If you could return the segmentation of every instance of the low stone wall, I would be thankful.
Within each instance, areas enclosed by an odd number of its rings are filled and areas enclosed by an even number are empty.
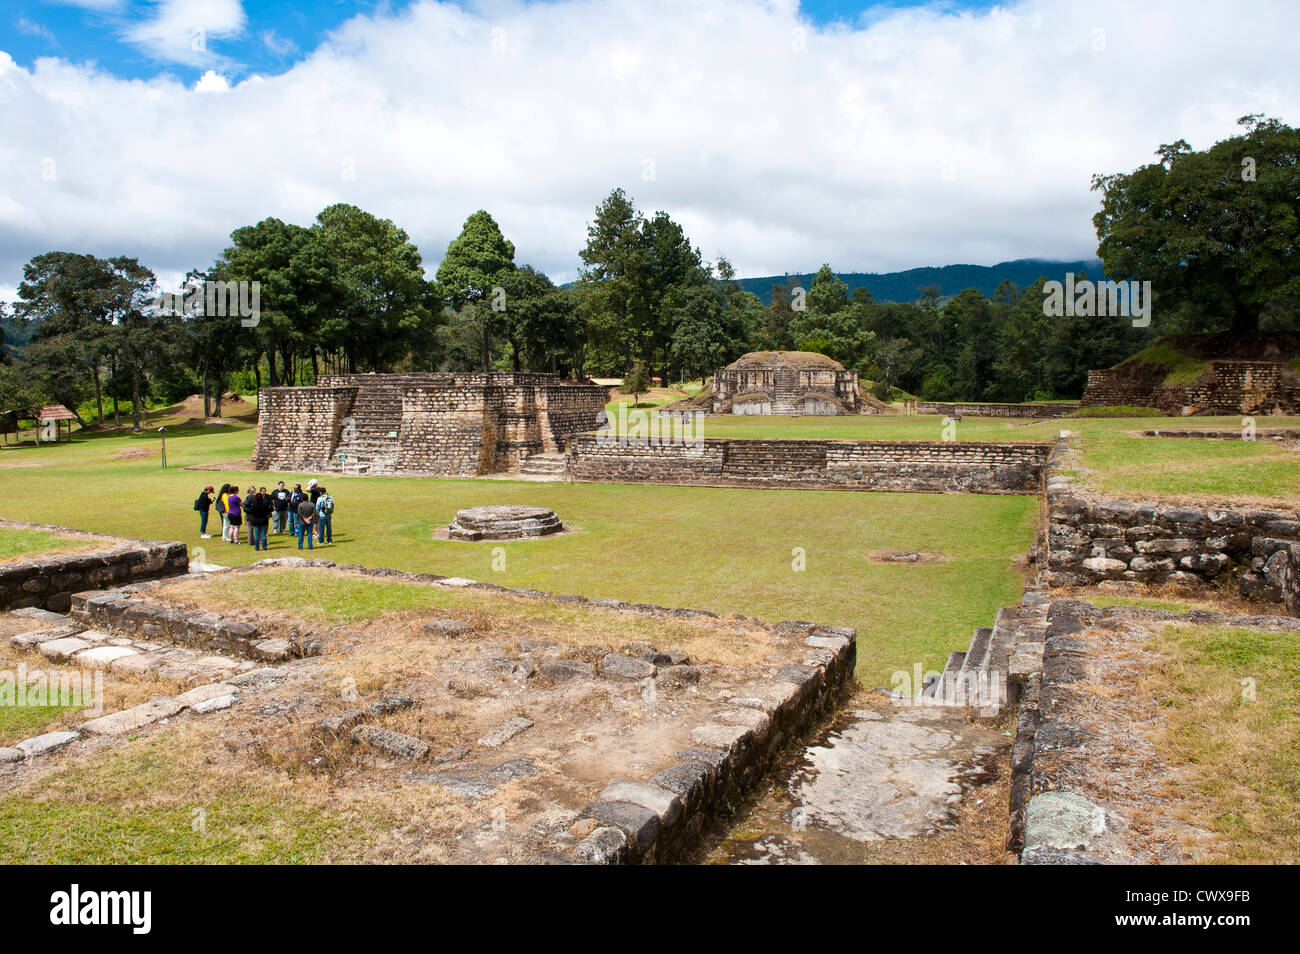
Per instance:
[[[573,474],[577,480],[648,482],[721,486],[763,486],[890,491],[997,493],[1038,493],[1041,489],[1044,470],[1053,446],[1045,443],[703,439],[692,442],[662,443],[646,440],[620,440],[585,433],[575,439],[572,451]]]
[[[762,782],[785,747],[804,736],[818,720],[830,714],[852,682],[856,659],[855,630],[836,627],[822,627],[807,623],[782,623],[777,627],[787,635],[802,636],[808,652],[803,663],[785,666],[772,675],[765,697],[737,701],[729,723],[701,726],[693,731],[694,746],[675,752],[676,764],[655,774],[647,783],[613,779],[599,800],[584,808],[583,815],[602,824],[573,850],[577,860],[598,864],[639,863],[671,863],[687,858],[711,823],[724,817]]]
[[[1235,360],[1210,360],[1197,379],[1186,384],[1165,387],[1163,381],[1137,375],[1131,368],[1123,367],[1089,371],[1087,386],[1081,402],[1083,407],[1127,405],[1158,408],[1171,415],[1208,414],[1234,415],[1239,414],[1282,413],[1292,414],[1300,412],[1300,379],[1289,365],[1279,362]]]
[[[1246,508],[1210,508],[1163,505],[1048,491],[1049,520],[1046,582],[1052,586],[1090,585],[1105,580],[1127,580],[1158,584],[1168,582],[1194,586],[1234,579],[1242,596],[1273,602],[1280,601],[1290,564],[1289,550],[1300,542],[1300,514],[1294,511]]]
[[[1052,403],[1046,402],[1011,404],[986,403],[936,402],[918,401],[915,406],[917,414],[932,414],[959,417],[1058,418],[1066,415],[1078,409],[1080,403]]]
[[[1128,606],[1098,607],[1076,600],[1055,600],[1049,606],[1039,665],[1023,679],[1012,758],[1007,850],[1020,856],[1021,864],[1113,864],[1186,863],[1175,840],[1149,837],[1163,822],[1148,813],[1154,788],[1164,775],[1160,757],[1143,733],[1133,734],[1134,713],[1127,694],[1114,689],[1131,685],[1151,664],[1145,639],[1136,627],[1167,622],[1300,633],[1300,620],[1270,616],[1233,616],[1196,609],[1186,614]],[[1158,705],[1153,697],[1135,715],[1149,726]],[[1142,812],[1143,827],[1135,827],[1134,809]],[[1187,832],[1185,820],[1175,819],[1178,832]]]
[[[188,548],[184,542],[139,541],[117,540],[115,544],[99,550],[36,557],[32,559],[0,564],[0,611],[28,607],[35,607],[61,613],[69,610],[73,594],[84,590],[184,574],[189,568]],[[64,528],[4,521],[4,527],[47,530],[59,530]],[[94,537],[110,542],[116,538]]]

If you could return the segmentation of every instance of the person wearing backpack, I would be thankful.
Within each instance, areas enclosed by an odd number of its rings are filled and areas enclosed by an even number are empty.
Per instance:
[[[332,514],[334,510],[334,500],[322,485],[315,501],[319,531],[318,536],[319,542],[323,544],[327,542],[332,544]]]
[[[232,487],[226,499],[227,509],[227,521],[230,532],[229,541],[237,545],[239,541],[240,528],[243,522],[242,500],[237,487]]]
[[[206,533],[207,526],[213,501],[213,486],[206,486],[194,503],[194,510],[200,513],[200,537],[208,540],[212,536]]]
[[[215,506],[217,511],[221,518],[222,528],[222,540],[228,542],[229,538],[228,497],[231,489],[229,483],[224,483],[218,494],[215,501]]]
[[[298,536],[298,527],[300,520],[298,510],[299,504],[306,498],[306,494],[304,494],[300,483],[297,483],[290,495],[288,503],[289,525],[289,531],[291,535]]]

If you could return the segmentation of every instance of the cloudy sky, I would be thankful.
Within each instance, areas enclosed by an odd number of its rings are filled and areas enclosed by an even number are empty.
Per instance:
[[[825,261],[844,272],[1036,257],[1074,260],[1094,255],[1092,173],[1130,170],[1180,136],[1200,148],[1236,132],[1236,118],[1255,111],[1300,123],[1299,5],[1292,0],[1258,0],[1247,9],[1185,0],[865,4],[784,0],[550,0],[542,2],[187,0],[7,0],[0,14],[0,300],[10,296],[28,259],[51,248],[137,256],[169,285],[175,273],[212,262],[233,229],[271,215],[306,225],[328,203],[349,202],[399,223],[419,246],[431,273],[468,213],[487,208],[517,246],[517,257],[564,281],[573,278],[593,208],[615,185],[624,187],[644,211],[669,211],[710,260],[725,254],[743,276],[812,270]]]

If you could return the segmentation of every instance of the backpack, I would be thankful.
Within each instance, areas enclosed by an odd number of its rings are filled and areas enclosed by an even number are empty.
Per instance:
[[[218,497],[215,505],[219,514],[225,514],[227,510],[225,500],[225,495]]]
[[[200,497],[196,499],[193,505],[193,510],[201,513],[203,509],[202,504],[202,494]]]
[[[333,498],[328,494],[323,494],[316,502],[316,510],[323,516],[329,516],[333,514],[334,504]]]

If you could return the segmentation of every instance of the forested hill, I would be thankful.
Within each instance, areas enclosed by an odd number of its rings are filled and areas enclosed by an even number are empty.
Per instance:
[[[1003,280],[1009,280],[1020,288],[1030,285],[1040,277],[1062,280],[1067,272],[1085,271],[1094,279],[1102,276],[1100,259],[1066,262],[1033,259],[1023,259],[990,266],[968,265],[951,265],[939,267],[924,267],[889,273],[837,273],[837,277],[847,285],[850,291],[865,285],[877,301],[914,302],[919,296],[921,288],[931,285],[938,286],[943,297],[949,297],[969,288],[977,289],[986,296],[991,296]],[[756,277],[737,280],[743,289],[757,294],[765,304],[770,302],[773,284],[788,284],[797,278],[800,285],[806,289],[812,284],[813,273],[799,275]]]

